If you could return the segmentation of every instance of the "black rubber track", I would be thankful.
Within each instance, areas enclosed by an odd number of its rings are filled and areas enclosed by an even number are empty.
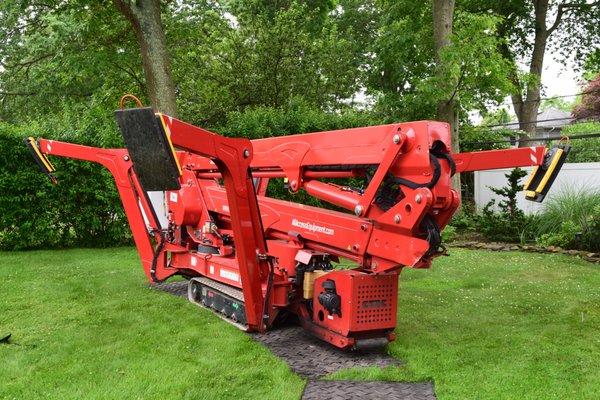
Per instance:
[[[250,334],[253,339],[267,347],[272,353],[286,362],[292,371],[303,377],[309,379],[301,399],[305,400],[324,399],[328,400],[373,399],[431,400],[436,398],[433,386],[430,382],[416,383],[369,381],[343,381],[319,380],[324,376],[342,369],[358,367],[383,367],[401,365],[400,361],[386,354],[383,349],[377,348],[352,351],[343,351],[311,335],[299,326],[284,326],[262,334]],[[155,284],[152,287],[187,299],[187,281]]]

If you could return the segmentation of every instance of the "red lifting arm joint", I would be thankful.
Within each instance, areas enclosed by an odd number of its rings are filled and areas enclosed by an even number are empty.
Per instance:
[[[236,254],[241,278],[249,328],[263,332],[266,328],[263,319],[264,314],[271,314],[263,311],[264,302],[260,277],[270,273],[270,268],[260,215],[250,169],[252,158],[252,144],[248,139],[224,137],[164,115],[158,114],[169,137],[174,144],[182,149],[203,156],[211,158],[218,168],[223,179],[230,211],[232,228],[235,237],[244,239],[236,241]]]

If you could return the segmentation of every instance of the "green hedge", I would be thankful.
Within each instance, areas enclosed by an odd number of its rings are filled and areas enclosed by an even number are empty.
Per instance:
[[[87,247],[105,247],[131,243],[130,231],[111,175],[100,166],[92,163],[55,157],[50,158],[57,170],[58,185],[52,185],[47,177],[39,171],[23,141],[26,136],[39,136],[105,147],[120,146],[117,129],[109,113],[103,114],[96,120],[85,120],[71,119],[33,124],[28,128],[16,127],[0,122],[0,191],[0,249],[11,250],[42,248]],[[328,113],[312,108],[300,101],[282,109],[259,107],[230,114],[226,125],[212,129],[222,134],[255,138],[370,125],[374,122],[368,114],[351,111],[336,113]],[[278,179],[269,184],[269,195],[306,204],[323,205],[303,192],[293,195],[284,188],[282,180]]]
[[[11,250],[42,248],[58,248],[75,246],[100,247],[129,243],[131,239],[129,231],[111,175],[100,166],[90,163],[53,157],[52,162],[57,169],[58,185],[52,185],[47,177],[41,173],[23,142],[24,138],[34,134],[28,129],[15,127],[0,122],[0,189],[3,193],[0,197],[0,249]]]

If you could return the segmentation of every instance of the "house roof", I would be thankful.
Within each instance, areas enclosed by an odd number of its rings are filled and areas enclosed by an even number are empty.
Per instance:
[[[559,129],[565,126],[570,124],[573,120],[571,116],[570,112],[565,111],[554,108],[547,108],[547,109],[540,111],[537,116],[536,121],[542,121],[537,123],[537,128],[552,129]],[[518,119],[514,118],[505,126],[509,129],[514,130],[519,130],[519,124]]]

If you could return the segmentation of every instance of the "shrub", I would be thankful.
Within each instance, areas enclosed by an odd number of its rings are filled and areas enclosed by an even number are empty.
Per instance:
[[[546,201],[542,210],[538,217],[537,224],[538,244],[547,246],[551,245],[566,248],[593,251],[600,251],[600,190],[569,189],[562,192]]]
[[[487,238],[491,240],[507,242],[523,242],[533,238],[533,233],[531,228],[532,222],[535,217],[526,216],[522,210],[517,207],[516,198],[522,191],[524,186],[518,182],[527,174],[524,170],[516,168],[506,175],[509,185],[502,188],[489,188],[495,193],[504,199],[497,204],[498,212],[494,210],[496,204],[495,200],[490,201],[484,208],[481,214],[477,216],[476,221],[477,229]]]
[[[444,229],[441,234],[443,243],[444,242],[451,242],[455,240],[457,236],[457,230],[454,226],[450,225],[447,225]]]
[[[22,140],[33,130],[0,123],[0,189],[3,193],[0,197],[0,249],[11,250],[39,248],[55,248],[75,246],[99,247],[129,243],[130,234],[111,175],[99,165],[60,158],[53,158],[52,162],[57,168],[58,185],[52,185],[47,177],[40,172]]]
[[[216,132],[228,136],[245,137],[253,139],[295,134],[342,129],[374,125],[382,122],[375,119],[371,113],[352,110],[346,110],[339,112],[325,112],[309,105],[302,100],[294,100],[287,108],[278,108],[263,106],[248,108],[240,112],[232,112],[227,115],[227,121],[225,125],[214,128]]]
[[[596,162],[600,161],[600,138],[584,138],[586,139],[574,140],[570,143],[572,148],[567,158],[566,162],[575,163],[592,162]],[[566,136],[583,135],[600,132],[600,122],[584,122],[566,126],[561,133]]]

